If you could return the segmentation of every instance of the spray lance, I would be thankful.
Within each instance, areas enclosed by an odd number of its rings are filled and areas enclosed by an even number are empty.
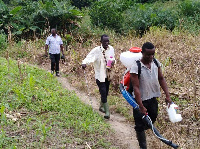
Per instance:
[[[142,52],[141,54],[142,49],[138,47],[131,47],[129,50],[129,51],[124,52],[120,54],[120,60],[122,63],[127,69],[124,74],[123,79],[120,83],[120,90],[123,96],[131,106],[141,114],[141,117],[143,121],[148,127],[152,129],[153,133],[163,142],[168,145],[176,149],[180,146],[177,145],[172,143],[172,141],[170,141],[164,138],[153,125],[151,120],[149,116],[147,115],[142,114],[139,110],[139,106],[136,102],[136,101],[131,94],[126,90],[129,90],[130,79],[130,75],[129,71],[134,62],[142,58]],[[175,111],[174,109],[170,109],[167,111],[172,111],[173,114],[170,114],[177,116],[174,118],[173,116],[173,120],[175,121],[179,121],[181,120],[180,115],[177,114],[175,115]],[[139,66],[138,67],[139,69]]]
[[[177,149],[179,146],[173,143],[172,142],[172,141],[165,139],[153,125],[151,120],[149,116],[147,115],[142,114],[139,110],[139,106],[136,102],[132,95],[127,91],[126,90],[124,87],[124,86],[121,82],[120,85],[120,90],[123,96],[132,107],[140,113],[141,113],[141,116],[143,121],[148,127],[152,129],[153,132],[156,136],[158,138],[163,142],[168,145],[174,148],[175,149]]]

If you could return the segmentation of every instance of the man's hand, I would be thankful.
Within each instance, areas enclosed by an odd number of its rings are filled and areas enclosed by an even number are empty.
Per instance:
[[[168,109],[172,103],[173,103],[170,97],[166,97],[165,100],[166,104],[168,104],[169,102]]]
[[[145,115],[147,114],[147,109],[143,106],[139,106],[140,112]]]
[[[113,60],[111,64],[111,66],[114,66],[115,62],[115,60]]]
[[[63,55],[62,53],[61,59],[65,59],[64,53]]]
[[[48,54],[46,53],[45,52],[44,57],[48,57]]]
[[[82,64],[82,69],[85,69],[86,68],[86,64]]]

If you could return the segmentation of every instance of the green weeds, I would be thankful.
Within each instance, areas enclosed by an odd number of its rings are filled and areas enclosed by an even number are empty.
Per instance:
[[[19,62],[19,66],[16,61],[9,60],[9,72],[7,68],[8,65],[6,59],[0,57],[0,85],[0,96],[1,100],[0,104],[1,122],[0,147],[5,148],[9,147],[14,148],[23,148],[30,147],[43,148],[49,145],[58,144],[63,147],[69,135],[71,136],[71,142],[73,142],[74,137],[80,139],[79,145],[82,145],[88,142],[94,146],[98,145],[100,147],[107,145],[108,149],[111,144],[106,140],[101,139],[109,134],[109,126],[105,123],[103,118],[98,114],[93,112],[92,108],[83,104],[73,92],[63,89],[56,79],[49,73],[34,67],[30,67]],[[17,119],[17,121],[13,121],[6,117],[6,114],[13,114],[17,112],[21,113],[23,117]],[[23,68],[20,75],[19,68]],[[103,140],[100,144],[97,140]],[[21,75],[23,76],[21,80]]]
[[[6,49],[8,44],[7,43],[7,39],[6,41],[7,36],[5,34],[1,33],[0,34],[0,43],[1,47],[0,45],[0,50],[2,50]]]

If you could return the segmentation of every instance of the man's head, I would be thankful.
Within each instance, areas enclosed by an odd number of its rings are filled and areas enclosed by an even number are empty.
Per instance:
[[[151,62],[153,60],[155,52],[155,48],[153,44],[149,42],[147,42],[143,44],[142,49],[143,58],[142,59],[146,62]]]
[[[109,44],[109,39],[108,35],[105,35],[105,34],[101,36],[101,42],[104,49],[107,49]]]
[[[54,28],[51,29],[51,33],[54,37],[56,34],[56,29]]]

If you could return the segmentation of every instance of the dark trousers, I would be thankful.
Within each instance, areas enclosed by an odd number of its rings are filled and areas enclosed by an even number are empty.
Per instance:
[[[109,82],[107,78],[106,77],[105,82],[101,82],[97,79],[96,78],[96,82],[99,88],[99,91],[101,96],[101,100],[104,104],[105,103],[107,102],[107,98],[109,90],[110,80]]]
[[[151,119],[153,124],[155,122],[158,114],[158,103],[156,98],[154,96],[154,98],[147,100],[146,100],[142,102],[144,106],[147,109],[148,115]],[[146,126],[145,125],[143,121],[142,122],[141,114],[137,113],[139,112],[133,109],[133,114],[135,122],[135,130],[138,132],[144,131],[145,130],[149,128]]]
[[[50,52],[51,66],[51,70],[53,71],[56,70],[54,71],[59,72],[59,66],[60,54],[51,54]]]

